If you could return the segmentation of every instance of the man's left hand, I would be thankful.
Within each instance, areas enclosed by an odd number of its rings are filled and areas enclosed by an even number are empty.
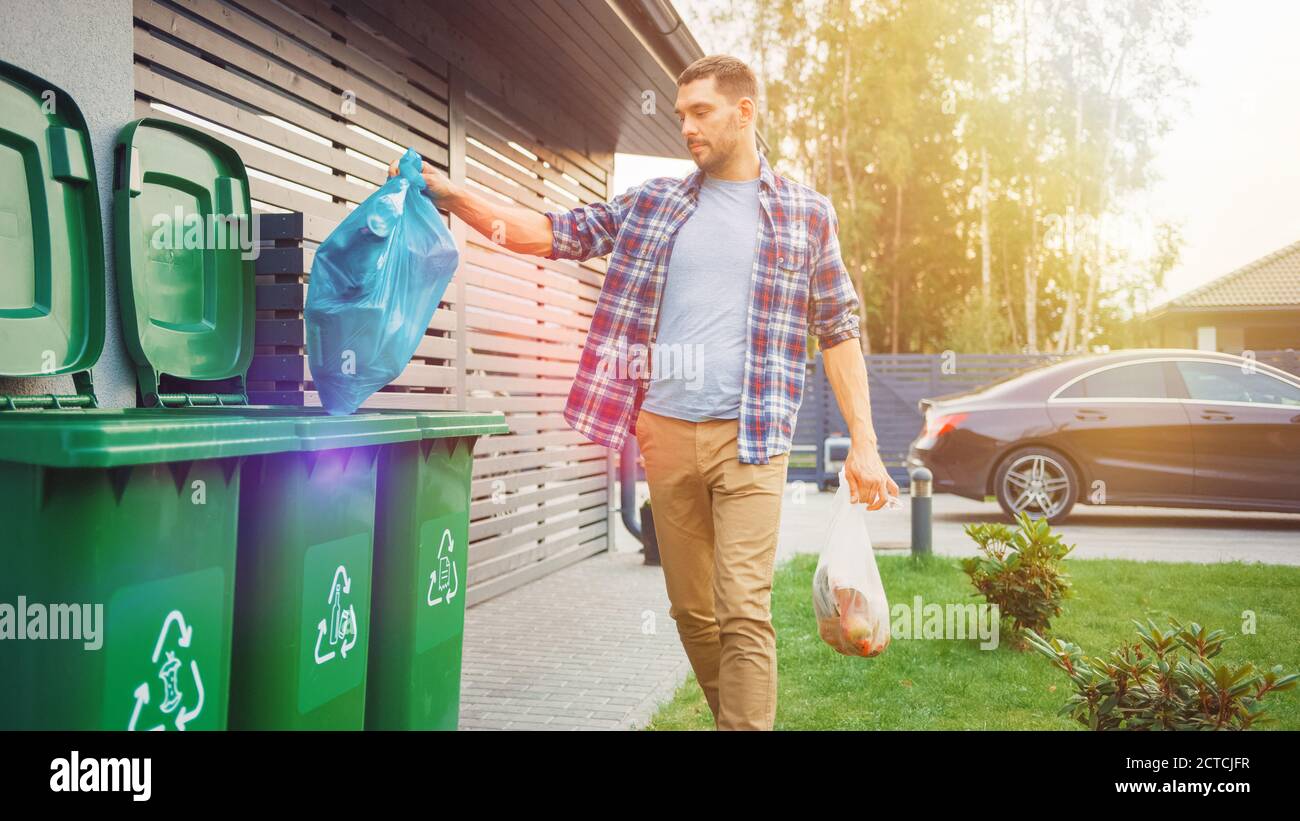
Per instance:
[[[844,465],[844,469],[852,503],[866,502],[869,510],[878,510],[888,502],[888,496],[898,497],[899,488],[889,475],[873,442],[861,442],[854,440],[851,444],[849,453]]]

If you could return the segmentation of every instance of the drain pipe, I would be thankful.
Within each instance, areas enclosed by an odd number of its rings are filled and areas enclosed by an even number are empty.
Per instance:
[[[640,508],[640,519],[637,515],[636,494],[637,464],[639,449],[634,438],[630,436],[626,439],[620,458],[620,499],[621,517],[625,527],[642,544],[645,564],[657,566],[661,564],[651,505],[648,502]]]
[[[622,521],[627,530],[644,546],[645,540],[641,526],[636,514],[636,474],[638,449],[634,437],[627,436],[620,457],[620,504]]]

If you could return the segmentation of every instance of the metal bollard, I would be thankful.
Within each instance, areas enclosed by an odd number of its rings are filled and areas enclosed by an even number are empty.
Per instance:
[[[910,472],[911,518],[911,551],[913,556],[931,555],[932,551],[932,474],[926,467],[919,467]]]

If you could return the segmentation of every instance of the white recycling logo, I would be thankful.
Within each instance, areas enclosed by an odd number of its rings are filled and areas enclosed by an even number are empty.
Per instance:
[[[433,606],[450,601],[459,593],[459,580],[456,565],[453,559],[454,539],[449,529],[444,531],[438,551],[435,569],[431,572],[426,604]],[[435,589],[438,594],[435,598]]]
[[[315,664],[320,665],[326,663],[337,656],[345,659],[358,640],[358,624],[354,607],[350,603],[344,610],[342,602],[344,596],[350,594],[351,580],[348,576],[344,565],[339,565],[336,570],[328,592],[326,603],[329,608],[329,614],[319,622],[315,648]],[[322,653],[322,646],[327,642],[329,648],[328,652]]]
[[[162,699],[158,704],[158,709],[167,716],[175,715],[173,723],[176,729],[182,731],[186,729],[186,725],[201,714],[205,698],[201,675],[196,660],[189,660],[193,686],[194,705],[188,709],[181,706],[188,694],[180,688],[180,674],[183,664],[176,651],[170,648],[163,656],[163,649],[173,623],[178,627],[178,638],[176,644],[181,650],[190,648],[193,637],[193,628],[187,625],[181,610],[172,610],[165,618],[152,655],[152,662],[157,665],[161,656],[163,660],[157,676],[162,682]],[[149,682],[141,682],[134,692],[135,703],[127,730],[132,731],[136,730],[143,707],[149,704],[151,692]],[[161,731],[166,729],[165,723],[148,728],[152,731]]]

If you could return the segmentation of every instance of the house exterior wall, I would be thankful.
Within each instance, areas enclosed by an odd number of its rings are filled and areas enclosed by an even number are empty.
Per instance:
[[[106,249],[113,248],[108,239],[111,226],[112,146],[120,128],[131,119],[133,78],[131,50],[131,0],[99,0],[91,4],[81,0],[49,0],[24,5],[20,13],[6,13],[0,32],[0,59],[49,81],[72,97],[88,123],[100,191]],[[96,393],[103,407],[122,407],[135,405],[134,374],[121,340],[112,254],[106,261],[107,284],[106,340],[103,353],[94,371]],[[73,394],[71,374],[54,377],[30,379],[0,379],[0,394],[28,395],[46,393]]]
[[[1287,348],[1300,349],[1300,307],[1293,310],[1237,311],[1203,311],[1166,314],[1155,321],[1158,335],[1158,344],[1163,347],[1197,348],[1198,328],[1213,327],[1217,351],[1240,354],[1244,350],[1283,350]]]
[[[210,133],[238,150],[248,168],[255,211],[304,213],[303,249],[295,270],[259,270],[259,286],[307,281],[314,245],[387,177],[387,165],[407,145],[465,185],[495,200],[542,211],[607,200],[614,156],[584,140],[588,127],[546,107],[547,96],[564,90],[533,87],[500,73],[515,62],[510,54],[493,54],[472,37],[439,22],[435,7],[396,0],[338,3],[315,0],[185,0],[175,3],[136,0],[134,7],[134,115],[180,121]],[[447,216],[461,252],[460,266],[407,371],[366,406],[504,412],[512,433],[479,439],[474,455],[467,603],[474,604],[609,547],[611,470],[607,451],[569,428],[561,415],[605,274],[603,259],[580,264],[513,255]],[[248,391],[301,391],[305,405],[318,404],[302,345],[266,345],[260,337]],[[280,318],[263,305],[259,319]]]
[[[614,9],[602,3],[468,6],[455,0],[52,0],[10,16],[0,34],[0,57],[57,84],[75,98],[89,121],[101,189],[108,268],[105,347],[93,375],[102,406],[135,405],[135,378],[121,337],[111,240],[112,145],[121,127],[138,116],[178,121],[208,132],[239,151],[249,171],[254,211],[302,213],[302,236],[276,260],[294,260],[285,271],[258,262],[258,287],[307,283],[314,246],[386,177],[386,165],[409,145],[455,180],[499,201],[546,212],[610,199],[614,150],[684,151],[670,111],[645,111],[644,94],[670,95],[674,80]],[[447,216],[462,251],[461,265],[409,368],[369,406],[503,411],[512,433],[483,439],[475,452],[468,601],[480,601],[608,547],[613,518],[609,495],[613,480],[610,454],[567,427],[561,414],[605,273],[605,261],[571,262],[522,257],[503,250]],[[259,345],[247,387],[250,393],[300,392],[304,405],[318,402],[300,343],[263,340],[259,321]],[[0,393],[72,393],[71,376],[0,381]],[[279,308],[261,305],[258,320],[280,320]]]

